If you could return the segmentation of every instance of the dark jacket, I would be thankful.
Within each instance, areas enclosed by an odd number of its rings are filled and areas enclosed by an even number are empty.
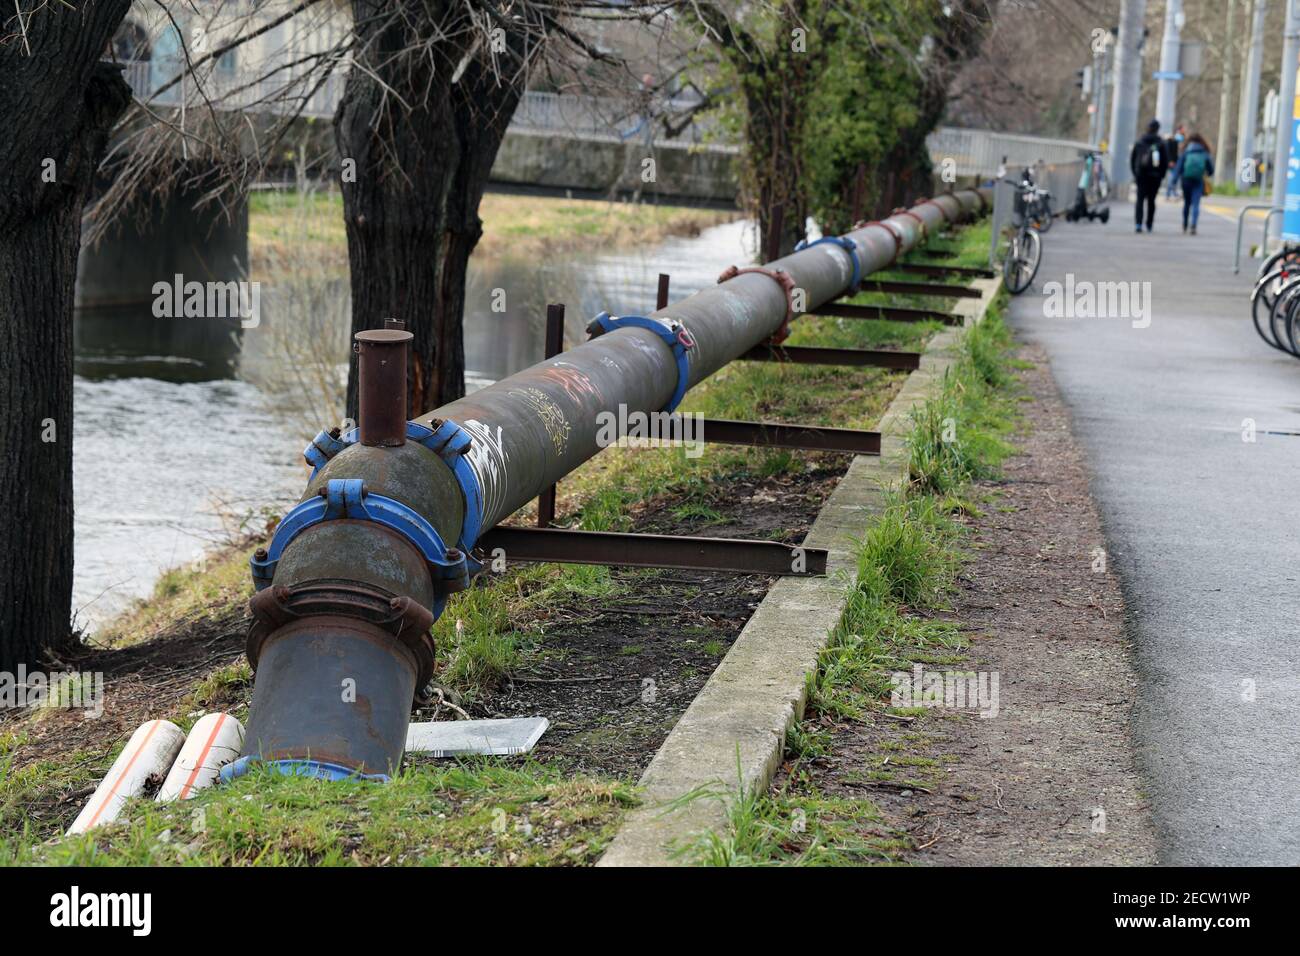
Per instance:
[[[1164,140],[1156,133],[1147,133],[1135,143],[1130,156],[1130,169],[1135,178],[1156,181],[1162,179],[1167,168],[1172,161],[1168,153],[1168,148]],[[1141,159],[1154,147],[1160,150],[1160,161],[1157,169],[1151,171]]]
[[[1183,177],[1185,158],[1191,153],[1196,152],[1205,153],[1204,172],[1202,178],[1213,176],[1215,169],[1212,157],[1207,149],[1198,142],[1190,143],[1179,157],[1173,175],[1178,178]]]

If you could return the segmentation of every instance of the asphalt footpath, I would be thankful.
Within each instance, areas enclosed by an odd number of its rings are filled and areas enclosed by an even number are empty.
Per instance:
[[[1210,198],[1196,237],[1181,232],[1181,206],[1160,200],[1153,233],[1134,234],[1132,206],[1114,202],[1109,224],[1058,222],[1043,238],[1043,263],[1032,288],[1012,302],[1009,319],[1021,338],[1044,346],[1090,462],[1093,488],[1105,525],[1104,553],[1124,587],[1139,687],[1134,716],[1135,741],[1158,832],[1161,862],[1168,864],[1300,864],[1300,438],[1300,361],[1267,347],[1256,335],[1249,316],[1249,296],[1258,262],[1244,257],[1240,275],[1231,272],[1238,202]],[[1087,574],[1100,553],[1073,555]],[[1258,242],[1262,219],[1251,217],[1245,232]]]

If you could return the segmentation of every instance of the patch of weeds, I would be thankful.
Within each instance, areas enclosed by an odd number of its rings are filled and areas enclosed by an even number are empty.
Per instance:
[[[13,862],[59,865],[126,865],[143,866],[193,864],[212,866],[395,865],[568,865],[592,863],[610,839],[624,810],[635,803],[634,793],[624,782],[571,775],[530,761],[518,766],[487,759],[478,761],[423,763],[407,767],[388,784],[333,782],[278,775],[264,768],[178,805],[133,800],[124,813],[128,823],[111,825],[49,846],[16,848]]]
[[[697,521],[705,523],[719,523],[725,520],[724,516],[715,509],[698,502],[688,502],[673,508],[672,512],[675,517],[683,521]]]
[[[911,415],[913,426],[907,442],[910,455],[910,474],[914,493],[921,495],[948,495],[971,481],[995,476],[1004,459],[1015,451],[1005,439],[1014,427],[1013,395],[1008,394],[1013,380],[1010,368],[1010,334],[997,311],[991,308],[984,321],[968,330],[964,336],[962,357],[945,375],[940,394]]]
[[[207,675],[194,689],[189,700],[189,709],[216,710],[239,697],[253,684],[253,673],[248,661],[241,659]]]
[[[895,853],[907,844],[880,830],[881,816],[871,801],[824,797],[816,794],[796,795],[786,792],[775,794],[744,793],[729,805],[728,826],[723,833],[708,833],[684,851],[694,863],[709,866],[837,866],[893,861]]]

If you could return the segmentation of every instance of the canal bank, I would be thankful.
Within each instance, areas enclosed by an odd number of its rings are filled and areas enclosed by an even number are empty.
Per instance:
[[[213,546],[260,530],[299,495],[303,476],[300,452],[308,437],[341,417],[350,319],[341,203],[324,193],[305,198],[275,194],[254,197],[250,212],[251,279],[261,285],[262,319],[254,329],[219,320],[162,318],[136,311],[102,310],[77,314],[74,461],[76,538],[74,606],[78,624],[94,636],[172,567],[200,567]],[[466,311],[467,388],[481,387],[542,359],[546,301],[565,301],[574,315],[644,310],[653,302],[658,270],[670,269],[683,293],[711,284],[722,267],[750,256],[748,224],[719,212],[606,202],[490,196],[484,202],[485,239],[471,261]]]
[[[771,580],[702,580],[688,573],[526,566],[456,597],[436,626],[440,676],[452,703],[476,717],[521,712],[550,715],[554,725],[531,760],[509,765],[473,763],[458,777],[430,761],[414,758],[389,795],[358,788],[323,789],[312,781],[252,779],[204,798],[230,814],[229,841],[218,833],[198,840],[189,857],[210,862],[250,862],[249,848],[264,862],[321,862],[352,852],[355,862],[593,862],[607,843],[622,811],[634,797],[630,785],[729,648]],[[252,540],[203,574],[182,571],[168,582],[172,598],[159,597],[147,626],[157,637],[150,643],[80,660],[78,666],[107,672],[110,701],[104,726],[72,727],[60,713],[11,730],[12,788],[26,802],[46,806],[47,835],[76,803],[73,795],[136,716],[166,713],[185,724],[204,709],[244,714],[250,687],[248,668],[240,658],[247,621],[243,602],[248,589],[209,600],[202,590],[221,580],[236,590]],[[703,457],[689,458],[683,449],[610,449],[561,484],[560,519],[575,528],[678,530],[799,540],[852,456],[715,446]],[[755,416],[870,429],[906,379],[886,369],[739,362],[691,392],[683,410],[730,418]],[[797,322],[790,344],[920,349],[942,325],[807,317]],[[42,859],[84,859],[91,853],[163,863],[180,861],[179,850],[153,838],[173,825],[172,811],[147,808],[132,828],[54,847]],[[419,793],[440,813],[412,816],[400,846],[392,829],[393,807]],[[987,229],[974,228],[962,237],[968,251],[952,264],[976,264],[987,249]],[[547,840],[548,813],[564,803],[563,839]],[[314,808],[291,818],[275,811],[287,802]],[[458,841],[468,830],[478,842],[470,856]],[[493,830],[495,809],[506,813],[506,831]],[[656,689],[650,700],[642,695],[647,677]],[[520,786],[535,796],[522,801]]]

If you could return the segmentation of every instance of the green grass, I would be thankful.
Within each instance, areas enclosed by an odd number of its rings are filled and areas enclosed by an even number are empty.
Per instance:
[[[971,481],[992,476],[1013,449],[1005,439],[1015,426],[1014,397],[1007,395],[1014,364],[1007,356],[1010,336],[1003,322],[994,318],[968,330],[963,341],[964,351],[959,365],[946,376],[939,395],[913,414],[913,428],[908,439],[911,481],[918,494],[947,495]]]
[[[972,509],[961,497],[970,481],[995,475],[1013,448],[1006,440],[1017,424],[1011,338],[1000,317],[1000,301],[991,305],[983,322],[963,333],[959,360],[950,370],[939,393],[916,413],[908,446],[911,480],[867,526],[856,550],[856,573],[842,616],[809,679],[806,716],[786,736],[787,775],[779,792],[744,793],[729,806],[728,827],[687,848],[693,860],[706,865],[792,865],[893,862],[911,845],[906,836],[888,831],[870,799],[827,798],[804,764],[827,757],[834,745],[820,721],[853,722],[882,710],[921,721],[932,716],[923,708],[890,708],[893,675],[918,663],[941,666],[960,664],[967,642],[955,623],[932,614],[943,609],[963,561],[962,528],[954,515]],[[917,787],[943,772],[941,762],[925,754],[893,752],[867,761],[862,780]],[[930,736],[922,732],[908,735],[911,747],[924,748]]]
[[[889,862],[902,844],[896,837],[875,830],[881,818],[871,802],[806,794],[795,796],[784,793],[774,795],[745,793],[730,808],[730,825],[723,833],[711,832],[682,851],[693,864],[711,866],[839,866]]]
[[[343,866],[348,865],[556,865],[592,863],[612,836],[621,813],[636,801],[631,787],[616,781],[595,781],[531,762],[516,766],[485,760],[476,762],[415,764],[386,785],[287,778],[262,769],[186,802],[161,805],[148,801],[134,801],[125,812],[130,825],[114,824],[49,845],[32,845],[24,840],[0,843],[0,865],[30,864],[67,865]]]

